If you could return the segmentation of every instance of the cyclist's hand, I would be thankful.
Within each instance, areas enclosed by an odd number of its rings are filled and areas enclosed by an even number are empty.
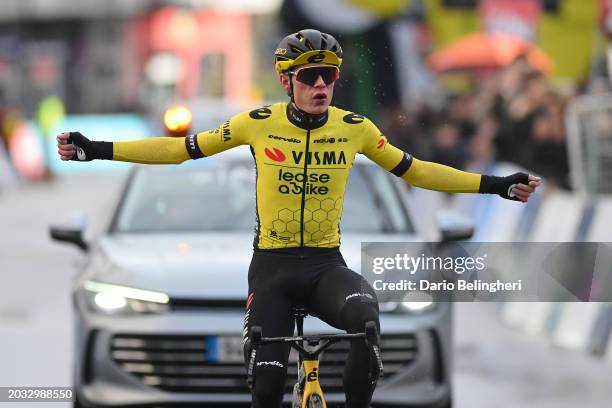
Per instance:
[[[514,195],[513,199],[517,199],[522,202],[527,202],[529,198],[541,184],[541,178],[531,175],[529,175],[526,183],[519,182],[510,192]]]
[[[506,199],[523,202],[527,202],[529,198],[534,192],[541,182],[540,178],[520,172],[504,177],[500,177],[483,175],[482,179],[480,192],[485,193],[497,194]]]
[[[57,141],[58,153],[61,159],[65,161],[72,160],[76,153],[76,149],[74,145],[70,140],[70,132],[65,132],[57,135],[56,139]]]
[[[103,142],[91,141],[79,132],[65,132],[57,135],[58,153],[61,159],[65,161],[69,160],[78,161],[90,161],[96,159],[101,159],[112,160],[112,143],[108,142]]]

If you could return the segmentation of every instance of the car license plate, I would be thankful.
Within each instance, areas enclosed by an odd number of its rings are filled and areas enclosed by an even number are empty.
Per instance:
[[[240,363],[244,362],[243,345],[242,337],[237,336],[208,336],[207,343],[207,360],[211,363]]]

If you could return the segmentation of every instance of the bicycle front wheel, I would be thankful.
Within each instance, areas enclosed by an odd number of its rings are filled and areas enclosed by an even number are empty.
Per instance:
[[[323,402],[321,396],[317,394],[313,394],[309,399],[306,406],[309,408],[322,408],[324,407]]]

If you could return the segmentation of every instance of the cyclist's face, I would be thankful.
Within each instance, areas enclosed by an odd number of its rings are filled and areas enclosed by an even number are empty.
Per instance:
[[[322,66],[319,64],[307,64],[294,69],[292,76],[294,100],[299,108],[309,113],[316,114],[325,112],[330,104],[333,94],[334,84],[339,75],[338,67],[332,66]],[[284,89],[288,92],[290,87],[289,80],[287,75],[281,75],[280,80]]]

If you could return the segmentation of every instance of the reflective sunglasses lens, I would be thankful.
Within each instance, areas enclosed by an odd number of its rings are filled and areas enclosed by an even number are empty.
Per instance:
[[[324,82],[328,85],[335,81],[339,78],[339,71],[338,69],[334,67],[329,67],[331,68],[322,68],[321,71],[321,75]]]
[[[339,70],[334,67],[314,67],[312,68],[303,68],[297,72],[297,80],[301,82],[310,86],[314,85],[318,79],[320,75],[327,86],[339,78]]]
[[[319,74],[318,69],[316,68],[306,68],[299,70],[297,73],[297,80],[301,82],[310,86],[313,86],[316,82],[318,78]]]

